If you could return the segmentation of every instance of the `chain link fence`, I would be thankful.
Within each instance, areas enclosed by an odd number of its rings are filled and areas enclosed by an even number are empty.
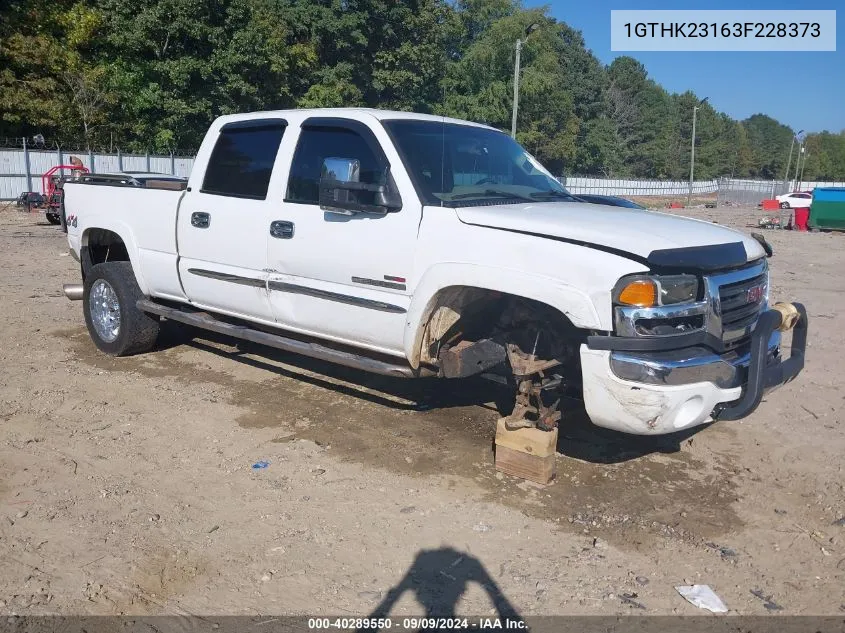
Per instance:
[[[717,197],[717,206],[755,206],[765,199],[772,199],[791,190],[790,183],[782,181],[771,181],[721,178],[719,182]]]

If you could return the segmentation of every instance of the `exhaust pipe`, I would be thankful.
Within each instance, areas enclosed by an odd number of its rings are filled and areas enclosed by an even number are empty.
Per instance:
[[[82,300],[83,296],[83,284],[63,284],[63,292],[68,299],[72,301]]]

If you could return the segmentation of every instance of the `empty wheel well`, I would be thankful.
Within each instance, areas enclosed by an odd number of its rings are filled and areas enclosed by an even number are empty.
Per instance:
[[[127,249],[123,240],[117,233],[104,229],[90,229],[83,235],[80,260],[81,261],[83,280],[90,268],[97,264],[115,261],[130,261]]]
[[[478,288],[458,286],[443,289],[430,304],[427,319],[420,338],[420,364],[437,366],[444,350],[469,342],[491,339],[516,345],[527,354],[535,353],[537,358],[559,360],[571,371],[580,375],[579,348],[589,333],[574,326],[567,316],[552,306],[520,296]]]

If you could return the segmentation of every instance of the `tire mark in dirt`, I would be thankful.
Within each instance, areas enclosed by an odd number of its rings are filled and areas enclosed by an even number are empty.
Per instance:
[[[442,476],[471,479],[485,491],[485,500],[521,509],[526,515],[546,519],[571,532],[590,531],[623,548],[647,549],[668,537],[698,544],[743,526],[733,506],[738,501],[730,456],[701,460],[680,449],[685,437],[645,438],[605,432],[590,425],[582,409],[565,412],[559,445],[558,478],[552,486],[541,487],[495,473],[491,444],[498,413],[492,402],[502,394],[483,381],[401,380],[374,376],[171,324],[165,324],[158,352],[129,358],[111,358],[96,351],[84,328],[55,331],[54,335],[68,340],[77,359],[102,370],[137,373],[152,378],[169,377],[183,385],[209,383],[222,387],[230,404],[244,409],[236,421],[243,428],[279,428],[281,433],[331,446],[333,453],[348,461],[419,477]],[[193,362],[197,353],[216,355],[231,372],[212,369]],[[243,364],[250,367],[257,380],[243,379]]]

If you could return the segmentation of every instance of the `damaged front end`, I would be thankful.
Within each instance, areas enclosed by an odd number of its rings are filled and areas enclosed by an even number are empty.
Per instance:
[[[561,396],[567,389],[576,387],[581,374],[577,366],[578,350],[583,338],[564,316],[540,304],[514,297],[502,296],[495,302],[480,300],[467,305],[451,327],[437,340],[432,342],[431,356],[436,357],[440,378],[463,378],[478,375],[509,385],[515,390],[513,412],[504,419],[508,429],[535,427],[548,431],[553,430],[561,418],[559,407]]]

